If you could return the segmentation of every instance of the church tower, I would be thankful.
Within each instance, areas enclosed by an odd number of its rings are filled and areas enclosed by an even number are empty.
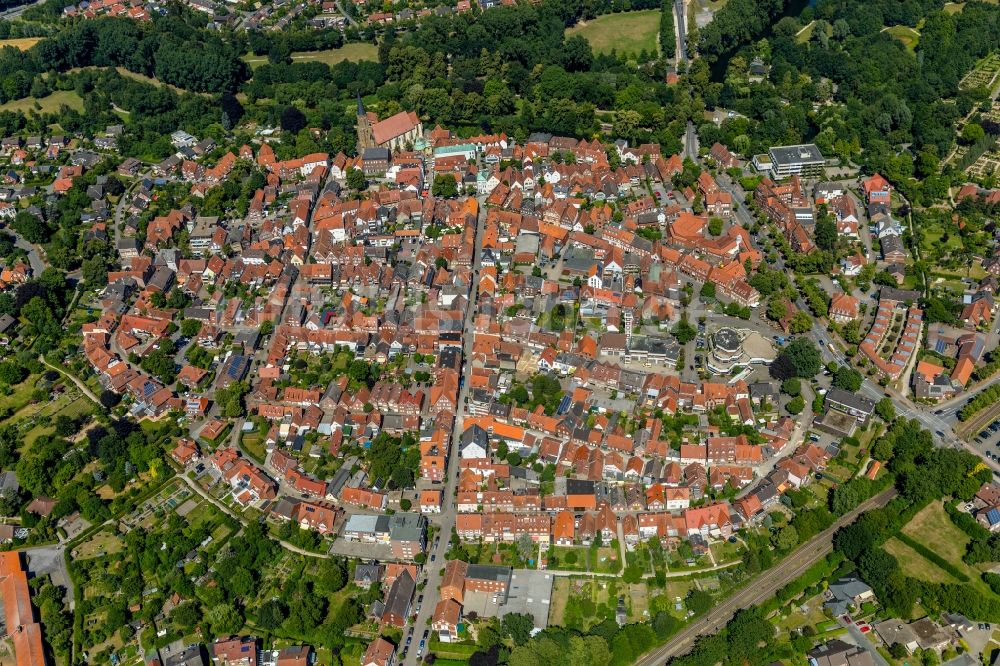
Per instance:
[[[359,155],[367,148],[376,147],[372,126],[372,120],[366,112],[359,92],[357,96],[357,151]]]

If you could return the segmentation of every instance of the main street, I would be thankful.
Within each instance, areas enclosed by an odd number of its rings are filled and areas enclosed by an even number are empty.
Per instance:
[[[638,660],[636,666],[648,666],[664,664],[671,659],[689,651],[699,636],[713,634],[721,630],[738,610],[759,604],[769,599],[779,590],[807,571],[810,567],[831,552],[833,536],[840,528],[852,522],[864,511],[884,506],[896,495],[896,490],[892,488],[863,503],[850,512],[837,519],[831,527],[817,535],[790,554],[781,562],[753,580],[743,588],[712,609],[706,616],[687,626],[667,643]]]
[[[678,43],[677,46],[677,55],[679,63],[688,61],[687,53],[686,34],[685,0],[674,0],[674,8],[675,30]]]
[[[439,530],[439,542],[429,544],[423,578],[425,585],[420,593],[424,595],[424,600],[411,627],[413,639],[401,664],[412,665],[419,663],[417,652],[426,653],[426,644],[421,651],[419,645],[425,628],[429,628],[439,596],[438,592],[445,563],[445,555],[448,550],[452,530],[455,525],[457,509],[455,499],[460,457],[459,444],[463,428],[468,392],[471,384],[474,317],[478,310],[478,289],[480,276],[479,271],[485,226],[486,210],[480,205],[474,244],[474,252],[472,264],[473,274],[465,316],[464,326],[461,381],[453,430],[450,445],[451,449],[448,456],[441,511],[434,520]]]

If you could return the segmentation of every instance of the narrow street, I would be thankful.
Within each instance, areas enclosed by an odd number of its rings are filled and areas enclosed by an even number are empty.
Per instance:
[[[427,554],[427,562],[424,567],[425,585],[423,589],[424,601],[413,625],[414,637],[406,656],[400,663],[406,665],[416,665],[420,660],[417,656],[418,646],[425,628],[429,628],[437,601],[441,578],[452,530],[455,525],[457,510],[455,500],[458,475],[460,437],[463,431],[465,407],[471,382],[472,364],[473,323],[478,307],[479,268],[485,227],[486,211],[481,205],[477,221],[473,260],[473,276],[464,323],[462,366],[462,379],[458,396],[458,404],[447,463],[441,510],[435,521],[439,529],[440,540],[436,548],[430,543]]]

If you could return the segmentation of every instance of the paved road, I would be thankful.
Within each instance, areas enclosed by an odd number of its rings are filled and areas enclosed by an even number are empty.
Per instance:
[[[678,62],[687,62],[688,58],[687,52],[686,37],[685,4],[685,0],[674,0],[674,11],[676,30],[678,41]]]
[[[11,228],[7,228],[15,237],[15,246],[26,251],[29,264],[32,270],[34,278],[40,276],[47,266],[42,258],[39,247],[30,243],[19,234]]]
[[[770,569],[739,591],[714,608],[704,617],[689,625],[666,644],[650,653],[636,662],[638,666],[651,666],[655,664],[664,664],[671,659],[689,651],[698,637],[718,632],[738,610],[762,603],[783,587],[794,580],[819,560],[832,551],[832,539],[837,530],[855,520],[862,512],[886,505],[896,494],[896,490],[892,488],[858,506],[857,508],[841,517],[829,528],[801,546],[778,565]]]
[[[882,656],[864,633],[853,622],[849,623],[839,620],[840,625],[846,627],[852,642],[868,652],[877,666],[889,666],[887,660]]]
[[[448,550],[451,531],[455,524],[457,510],[455,497],[458,474],[459,442],[463,429],[465,406],[471,380],[472,368],[473,321],[478,309],[479,268],[485,227],[486,209],[481,205],[478,219],[474,247],[473,266],[473,276],[465,319],[463,345],[462,375],[464,380],[459,391],[458,406],[447,462],[446,479],[443,494],[441,513],[434,519],[439,528],[440,542],[435,549],[432,543],[428,550],[428,560],[424,570],[426,584],[423,590],[424,600],[413,626],[414,636],[402,664],[411,666],[418,663],[417,651],[424,629],[429,627],[439,595],[441,576],[445,563],[445,555]]]
[[[17,18],[27,9],[32,6],[41,4],[46,0],[36,0],[36,1],[8,9],[0,13],[0,19],[11,20]]]
[[[683,156],[688,157],[698,163],[698,139],[696,130],[694,124],[689,121],[685,133],[684,139]],[[743,226],[746,228],[751,221],[742,201],[742,197],[738,197],[740,205],[737,209],[737,217]],[[737,194],[733,193],[735,199]]]
[[[336,6],[338,10],[346,19],[351,26],[356,28],[360,27],[356,20],[345,10],[340,0],[336,0]]]

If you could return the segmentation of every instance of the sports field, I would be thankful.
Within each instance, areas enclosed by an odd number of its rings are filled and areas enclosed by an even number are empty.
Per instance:
[[[652,53],[658,52],[657,41],[659,28],[660,10],[642,10],[644,11],[626,12],[603,15],[591,21],[581,22],[567,30],[567,35],[581,35],[589,42],[595,53],[610,53],[613,49],[619,53],[638,54],[643,50]]]

